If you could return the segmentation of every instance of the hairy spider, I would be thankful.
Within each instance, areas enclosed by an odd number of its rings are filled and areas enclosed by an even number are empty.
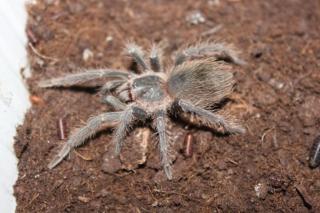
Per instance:
[[[113,139],[116,154],[119,154],[128,130],[137,122],[150,123],[158,134],[161,163],[168,179],[172,179],[170,151],[170,138],[167,133],[167,124],[173,115],[182,115],[211,128],[219,128],[228,133],[244,133],[245,129],[223,116],[208,110],[232,92],[234,84],[233,75],[226,63],[242,64],[244,63],[238,56],[237,52],[229,45],[218,43],[200,43],[182,50],[176,54],[174,64],[170,69],[165,70],[161,64],[161,49],[154,44],[150,52],[149,62],[146,61],[142,48],[131,42],[126,48],[127,52],[141,68],[140,73],[135,73],[124,70],[108,69],[95,69],[39,82],[39,87],[69,87],[82,84],[94,80],[103,78],[110,79],[101,87],[102,101],[112,106],[116,112],[105,112],[89,119],[85,126],[75,131],[47,167],[51,169],[61,162],[72,149],[80,145],[102,128],[106,123],[110,127],[117,127]]]

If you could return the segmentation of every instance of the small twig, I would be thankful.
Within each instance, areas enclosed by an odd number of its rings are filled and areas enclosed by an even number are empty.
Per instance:
[[[165,194],[170,195],[174,194],[177,195],[181,195],[179,196],[185,197],[191,200],[198,201],[196,202],[201,202],[201,200],[194,198],[190,197],[190,196],[185,194],[172,191],[164,191],[156,189],[155,191],[154,189],[154,191]]]
[[[66,139],[67,136],[66,131],[66,126],[65,117],[60,117],[58,120],[57,125],[58,135],[60,140],[62,140]]]
[[[59,59],[52,57],[46,56],[38,52],[38,51],[33,45],[31,42],[28,42],[28,45],[35,54],[39,57],[43,59],[55,61],[59,61]]]
[[[64,182],[65,181],[61,180],[59,182],[59,180],[54,184],[53,188],[49,191],[49,195],[50,194],[60,187]]]
[[[308,39],[306,45],[302,48],[301,53],[302,54],[304,55],[306,52],[306,51],[309,47],[311,43]]]
[[[75,150],[74,151],[74,152],[76,155],[84,160],[89,161],[94,160],[92,158],[84,156]]]
[[[300,76],[293,82],[293,86],[295,87],[299,82],[300,84],[300,81],[312,74],[314,70],[310,70],[310,71]]]
[[[209,30],[205,31],[201,33],[201,36],[205,36],[212,35],[216,33],[222,29],[223,25],[220,24],[216,26]]]
[[[37,37],[35,35],[31,29],[30,28],[26,30],[26,34],[27,34],[29,40],[34,44],[36,44],[38,41]]]
[[[158,202],[158,199],[154,196],[150,187],[149,185],[148,188],[148,189],[151,196],[154,201],[154,202]]]
[[[26,206],[25,208],[31,205],[34,201],[35,200],[39,197],[40,194],[38,193],[36,193],[29,202]]]
[[[264,132],[261,137],[261,142],[263,142],[265,137],[266,137],[266,135],[274,129],[274,127],[270,129],[268,129],[265,131]]]
[[[194,139],[195,141],[193,134],[189,132],[189,133],[186,134],[184,140],[183,144],[184,148],[183,153],[186,158],[192,157],[193,153]]]
[[[239,165],[237,162],[230,158],[227,158],[226,160],[231,163],[235,165]]]
[[[303,185],[299,185],[295,186],[295,187],[298,194],[302,200],[303,203],[306,208],[311,209],[312,209],[313,203],[312,199],[307,192]]]
[[[279,146],[277,140],[277,133],[275,130],[275,133],[273,135],[273,144],[275,148],[278,148]]]

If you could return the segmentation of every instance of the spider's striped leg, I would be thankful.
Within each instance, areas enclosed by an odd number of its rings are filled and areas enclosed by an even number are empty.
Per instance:
[[[94,80],[102,78],[118,78],[127,79],[131,76],[129,75],[134,75],[134,74],[127,71],[111,69],[96,69],[92,70],[87,70],[84,72],[66,75],[61,77],[41,81],[37,86],[45,88],[50,87],[68,87],[82,84],[92,80]]]
[[[67,142],[60,151],[54,158],[50,163],[47,167],[51,169],[53,168],[61,162],[68,154],[72,149],[82,144],[89,138],[99,131],[104,124],[106,124],[109,126],[114,126],[117,124],[124,112],[107,112],[109,113],[104,113],[89,119],[86,125],[79,129],[74,132],[70,137]]]

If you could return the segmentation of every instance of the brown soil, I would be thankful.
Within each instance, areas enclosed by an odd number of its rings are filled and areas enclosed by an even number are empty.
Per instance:
[[[314,137],[319,134],[320,102],[320,1],[284,0],[256,1],[252,0],[200,1],[189,0],[111,1],[92,0],[88,1],[73,0],[57,1],[43,0],[37,5],[29,6],[29,20],[27,30],[33,49],[29,47],[29,58],[34,74],[28,81],[33,105],[27,115],[23,126],[19,127],[15,147],[19,162],[19,178],[15,187],[15,195],[18,203],[17,212],[145,212],[149,211],[170,212],[198,212],[228,212],[298,212],[317,211],[320,203],[320,169],[311,170],[308,166],[308,154]],[[241,119],[248,130],[245,135],[220,137],[205,130],[192,128],[187,131],[182,124],[174,127],[174,134],[179,136],[175,144],[183,144],[183,134],[192,131],[196,139],[193,158],[184,158],[180,153],[174,165],[174,181],[165,180],[157,157],[156,140],[149,140],[149,158],[145,165],[109,174],[102,172],[103,156],[110,148],[111,131],[104,131],[74,152],[55,169],[48,170],[47,165],[65,141],[59,139],[57,132],[57,120],[64,116],[68,135],[73,128],[83,125],[90,116],[109,109],[101,103],[94,89],[39,90],[36,85],[39,80],[71,72],[81,68],[97,67],[130,68],[130,62],[123,54],[123,45],[128,40],[133,40],[147,48],[152,41],[165,43],[167,56],[181,46],[199,40],[223,40],[232,43],[241,50],[248,65],[242,68],[236,67],[237,88],[227,108]],[[191,26],[186,20],[186,16],[197,8],[205,15],[206,22]],[[93,57],[83,61],[83,51],[88,48],[93,52]],[[218,25],[223,26],[216,34],[204,33]],[[128,139],[127,144],[135,138],[132,134]],[[132,157],[127,151],[127,159]]]

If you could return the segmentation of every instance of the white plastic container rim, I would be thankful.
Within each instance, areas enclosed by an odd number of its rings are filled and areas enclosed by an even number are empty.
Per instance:
[[[0,0],[0,212],[7,213],[15,212],[16,204],[16,200],[13,194],[13,186],[15,183],[18,176],[17,165],[17,159],[15,155],[13,146],[16,133],[16,127],[22,123],[26,112],[30,105],[28,97],[30,97],[21,76],[20,71],[23,68],[28,69],[26,48],[27,40],[25,32],[27,14],[25,6],[26,0]]]

